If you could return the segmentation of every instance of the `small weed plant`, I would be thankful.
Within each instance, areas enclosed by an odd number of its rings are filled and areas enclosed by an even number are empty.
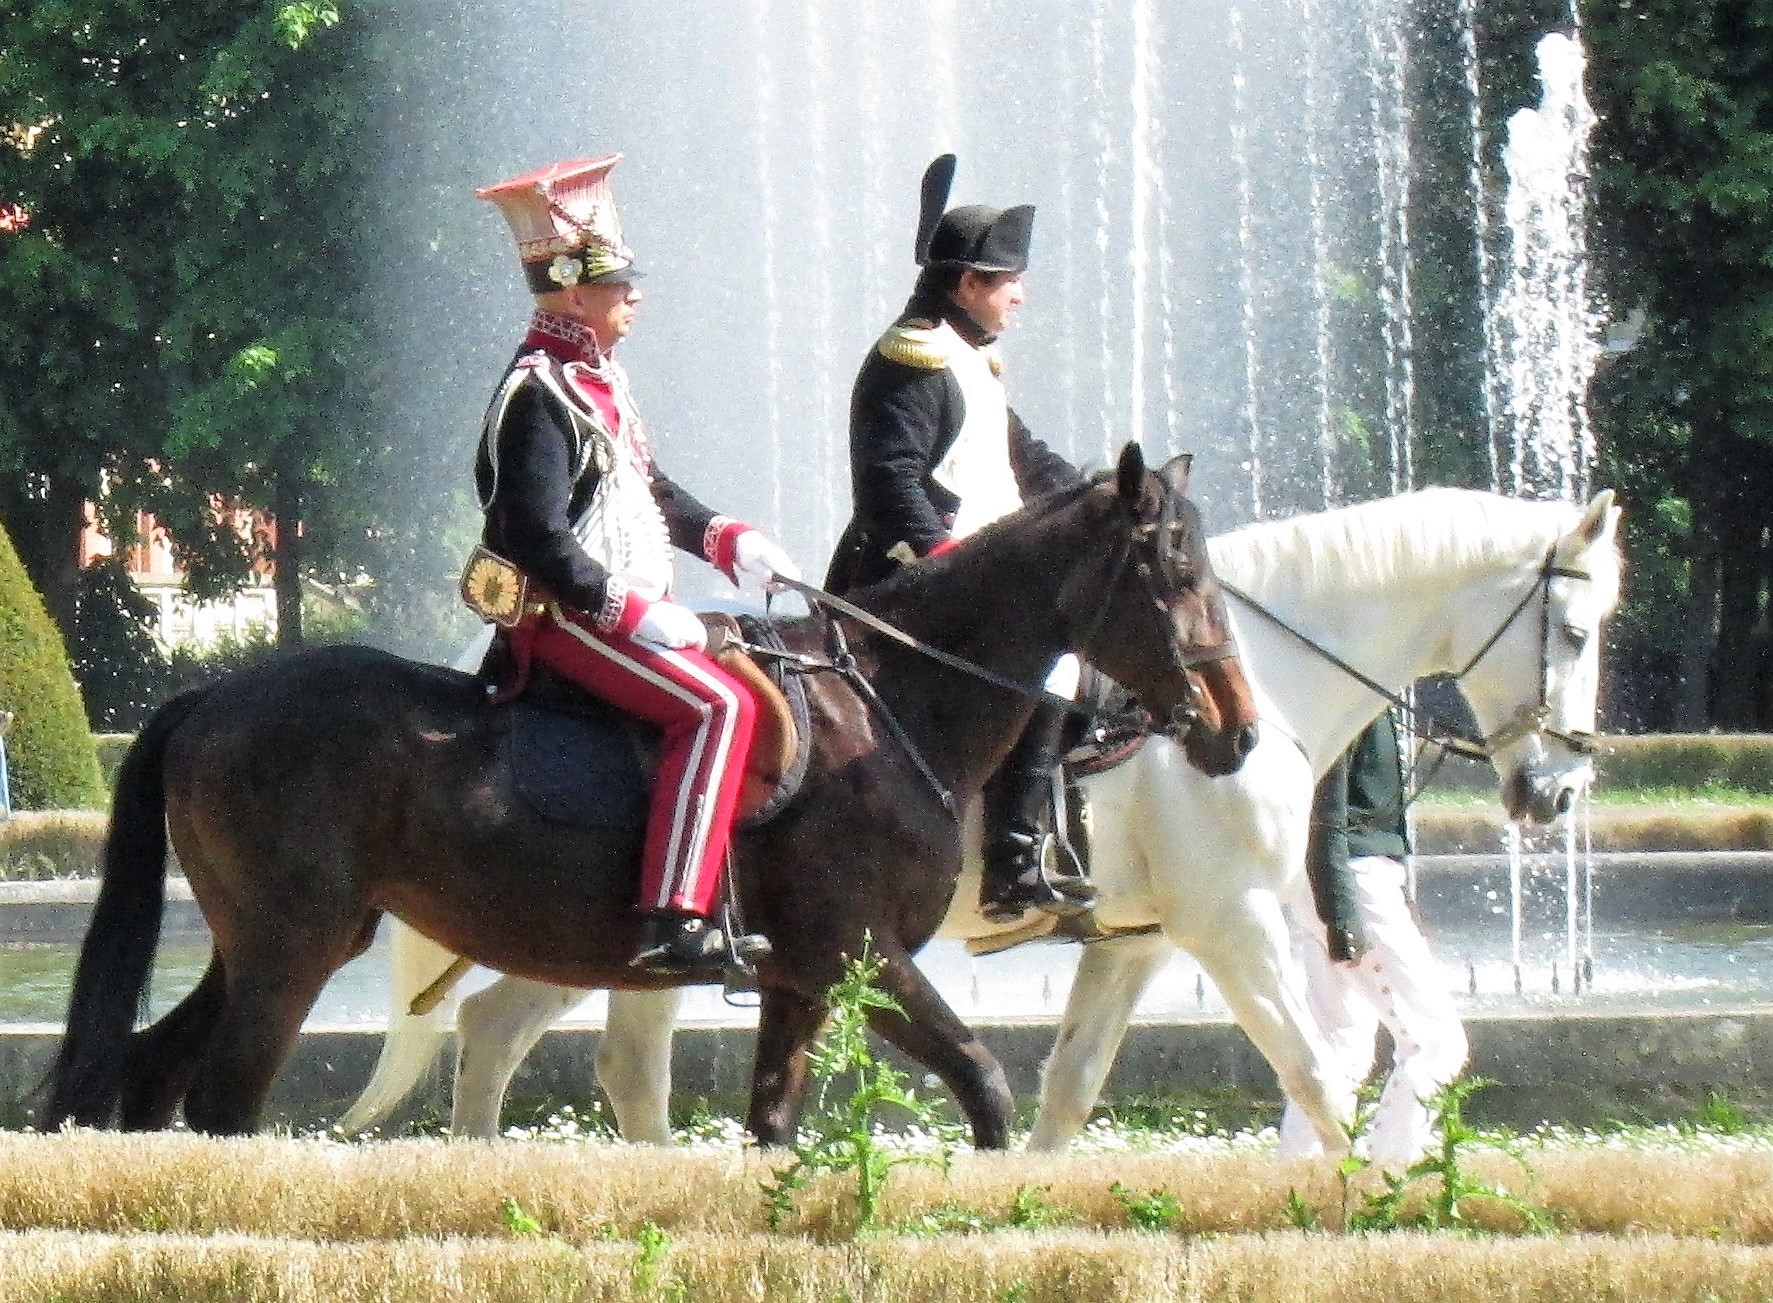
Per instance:
[[[904,1015],[898,1004],[875,984],[885,962],[871,954],[871,938],[865,937],[862,958],[847,960],[842,978],[826,992],[831,1012],[823,1034],[809,1056],[816,1088],[815,1115],[801,1130],[788,1163],[772,1170],[773,1179],[763,1184],[772,1229],[779,1229],[793,1213],[795,1196],[821,1173],[853,1173],[857,1234],[876,1230],[880,1197],[894,1167],[912,1163],[936,1166],[948,1172],[954,1146],[940,1115],[940,1105],[919,1099],[899,1071],[875,1058],[867,1043],[867,1024],[873,1010]],[[880,1112],[891,1109],[903,1113],[938,1137],[937,1153],[914,1152],[884,1143],[876,1128]]]
[[[1462,1118],[1463,1101],[1490,1083],[1478,1077],[1449,1082],[1429,1103],[1438,1118],[1439,1145],[1400,1173],[1382,1172],[1383,1188],[1376,1193],[1360,1194],[1357,1207],[1354,1178],[1374,1165],[1360,1155],[1350,1155],[1337,1165],[1342,1194],[1342,1226],[1347,1231],[1378,1232],[1405,1230],[1468,1230],[1464,1209],[1468,1201],[1482,1199],[1511,1210],[1531,1233],[1545,1233],[1553,1229],[1545,1215],[1521,1196],[1500,1185],[1477,1180],[1464,1168],[1463,1159],[1475,1142],[1510,1151],[1476,1132]],[[1286,1212],[1293,1225],[1302,1229],[1321,1230],[1322,1216],[1291,1191]],[[1363,1109],[1358,1115],[1356,1135],[1363,1131],[1371,1110]]]
[[[523,1209],[514,1198],[507,1196],[499,1203],[499,1213],[502,1224],[511,1234],[521,1236],[538,1236],[545,1233],[545,1229],[538,1219]]]
[[[687,1303],[688,1291],[686,1284],[666,1269],[671,1242],[670,1235],[652,1221],[642,1223],[637,1233],[638,1252],[632,1275],[635,1292],[639,1297],[663,1299],[667,1303]]]
[[[1109,1188],[1127,1213],[1130,1224],[1137,1230],[1152,1232],[1168,1232],[1174,1230],[1180,1221],[1181,1211],[1178,1201],[1163,1186],[1151,1191],[1136,1191],[1117,1181]]]
[[[895,1226],[895,1232],[918,1236],[934,1236],[951,1233],[978,1234],[1004,1230],[1034,1230],[1072,1224],[1076,1219],[1074,1215],[1050,1203],[1050,1187],[1026,1184],[1017,1188],[1008,1211],[997,1214],[956,1202],[947,1202]]]
[[[1749,1120],[1742,1108],[1726,1097],[1714,1091],[1709,1092],[1705,1104],[1698,1110],[1695,1122],[1691,1128],[1695,1132],[1732,1136],[1743,1135],[1749,1128]]]

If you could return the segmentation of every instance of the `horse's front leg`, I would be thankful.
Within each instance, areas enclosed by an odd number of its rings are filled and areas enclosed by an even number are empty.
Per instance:
[[[1003,1067],[985,1045],[954,1013],[908,956],[901,953],[887,956],[875,985],[894,998],[903,1013],[879,1009],[870,1013],[870,1027],[904,1053],[937,1075],[952,1093],[971,1125],[975,1147],[982,1149],[1007,1149],[1014,1102]]]
[[[800,1107],[808,1081],[808,1050],[826,1019],[828,1005],[782,987],[764,986],[761,995],[750,1108],[746,1126],[761,1146],[787,1146],[795,1140]]]
[[[1248,892],[1239,906],[1212,919],[1210,927],[1197,928],[1187,943],[1249,1037],[1274,1070],[1286,1094],[1310,1120],[1325,1153],[1347,1153],[1357,1081],[1351,1081],[1312,1016],[1303,973],[1293,955],[1282,908],[1270,892]]]
[[[1052,1051],[1042,1070],[1039,1110],[1027,1145],[1032,1151],[1059,1152],[1082,1129],[1102,1092],[1136,1004],[1151,979],[1174,950],[1162,936],[1150,935],[1092,943],[1084,948]]]

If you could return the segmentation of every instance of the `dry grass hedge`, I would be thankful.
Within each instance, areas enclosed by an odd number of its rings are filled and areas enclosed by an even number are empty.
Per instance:
[[[657,1150],[600,1143],[397,1141],[367,1144],[276,1138],[217,1140],[181,1134],[133,1136],[78,1131],[59,1135],[0,1134],[0,1300],[219,1300],[235,1303],[354,1303],[358,1300],[696,1300],[700,1303],[952,1300],[956,1303],[1082,1303],[1086,1300],[1489,1300],[1764,1299],[1773,1296],[1773,1149],[1530,1149],[1529,1166],[1496,1151],[1473,1151],[1467,1172],[1508,1186],[1550,1215],[1560,1234],[1526,1236],[1512,1211],[1478,1200],[1465,1208],[1474,1234],[1342,1234],[1293,1230],[1286,1208],[1293,1191],[1334,1225],[1343,1190],[1329,1161],[1283,1163],[1265,1152],[958,1155],[952,1171],[900,1168],[888,1188],[881,1223],[890,1228],[945,1209],[976,1209],[987,1228],[1036,1205],[1038,1228],[848,1237],[849,1186],[840,1174],[811,1191],[800,1222],[768,1234],[760,1186],[774,1158],[754,1150]],[[1168,1190],[1180,1216],[1166,1231],[1136,1231],[1115,1184],[1140,1194]],[[535,1231],[518,1229],[502,1205],[533,1219]]]
[[[0,880],[32,880],[97,876],[109,814],[102,810],[55,810],[51,811],[15,811],[10,819],[0,823]]]
[[[1643,788],[1692,791],[1693,799],[1643,806],[1596,804],[1591,809],[1593,845],[1603,851],[1773,850],[1773,735],[1652,735],[1608,737],[1600,761],[1600,791]],[[101,852],[108,817],[103,810],[17,811],[10,822],[0,823],[0,881],[94,876]],[[1417,809],[1418,850],[1427,853],[1496,849],[1503,834],[1504,816],[1495,801],[1447,808],[1429,800]],[[133,736],[127,734],[98,734],[94,738],[107,782]],[[1711,800],[1704,795],[1707,785],[1724,785],[1727,799]],[[1744,803],[1743,793],[1768,792],[1767,804]],[[1487,769],[1477,781],[1488,792],[1494,785]]]
[[[1592,845],[1600,851],[1639,851],[1773,850],[1773,805],[1710,804],[1697,800],[1688,803],[1650,806],[1594,805],[1591,809]],[[104,810],[21,811],[0,825],[0,880],[26,880],[96,876],[108,819]],[[1501,843],[1505,821],[1498,806],[1489,805],[1448,808],[1428,804],[1418,808],[1415,825],[1420,852],[1495,850]]]
[[[760,1150],[655,1149],[617,1144],[406,1140],[359,1144],[288,1138],[214,1139],[182,1134],[123,1135],[77,1131],[62,1135],[0,1132],[0,1230],[238,1235],[335,1241],[471,1238],[501,1233],[501,1203],[511,1200],[547,1232],[574,1242],[633,1237],[648,1223],[675,1235],[743,1236],[768,1229],[760,1186],[776,1159]],[[902,1167],[891,1179],[881,1211],[882,1224],[901,1224],[947,1206],[961,1206],[1007,1222],[1019,1192],[1030,1192],[1067,1227],[1099,1233],[1129,1230],[1129,1214],[1111,1187],[1171,1193],[1181,1206],[1174,1230],[1187,1235],[1255,1234],[1287,1228],[1290,1191],[1334,1221],[1341,1193],[1332,1163],[1286,1162],[1256,1151],[1227,1153],[958,1154],[950,1174],[923,1167]],[[1573,1148],[1530,1151],[1528,1166],[1494,1150],[1473,1150],[1467,1170],[1523,1195],[1565,1232],[1621,1236],[1659,1234],[1773,1248],[1773,1150],[1758,1148],[1704,1152]],[[830,1241],[848,1235],[852,1193],[842,1177],[828,1177],[809,1192],[790,1231],[796,1237]],[[1517,1214],[1481,1200],[1465,1209],[1472,1226],[1502,1234],[1521,1230]]]
[[[1654,1236],[1625,1240],[1578,1236],[1531,1243],[1446,1236],[1323,1237],[1286,1233],[1195,1239],[1166,1236],[1049,1231],[942,1240],[873,1239],[845,1245],[822,1245],[773,1237],[689,1237],[671,1242],[652,1271],[640,1270],[634,1245],[470,1239],[337,1244],[237,1236],[112,1236],[48,1232],[0,1235],[0,1303],[48,1299],[151,1303],[205,1299],[235,1303],[462,1303],[615,1303],[626,1300],[771,1303],[1096,1303],[1108,1300],[1271,1300],[1275,1303],[1392,1303],[1396,1300],[1713,1300],[1760,1300],[1773,1296],[1773,1251]]]

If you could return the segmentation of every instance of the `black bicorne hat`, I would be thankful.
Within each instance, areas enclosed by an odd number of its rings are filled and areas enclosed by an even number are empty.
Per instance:
[[[999,209],[983,205],[967,205],[944,211],[957,163],[955,155],[945,154],[932,161],[923,177],[915,259],[920,266],[957,266],[980,271],[1021,272],[1027,268],[1035,207],[1028,205]]]

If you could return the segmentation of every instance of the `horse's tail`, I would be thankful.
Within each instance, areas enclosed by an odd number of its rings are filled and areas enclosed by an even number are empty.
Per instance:
[[[63,1040],[46,1082],[49,1095],[42,1123],[51,1130],[69,1121],[98,1127],[110,1122],[123,1087],[129,1037],[145,1001],[164,908],[167,846],[163,760],[167,741],[208,689],[198,688],[170,700],[153,715],[127,753],[117,774],[104,856],[102,882],[77,963]]]
[[[424,1014],[411,1013],[411,1003],[446,971],[456,956],[397,919],[390,917],[390,1010],[382,1050],[370,1081],[338,1124],[346,1134],[354,1134],[378,1125],[404,1102],[437,1059],[448,1038],[459,998],[459,987],[452,985],[437,1004]]]

